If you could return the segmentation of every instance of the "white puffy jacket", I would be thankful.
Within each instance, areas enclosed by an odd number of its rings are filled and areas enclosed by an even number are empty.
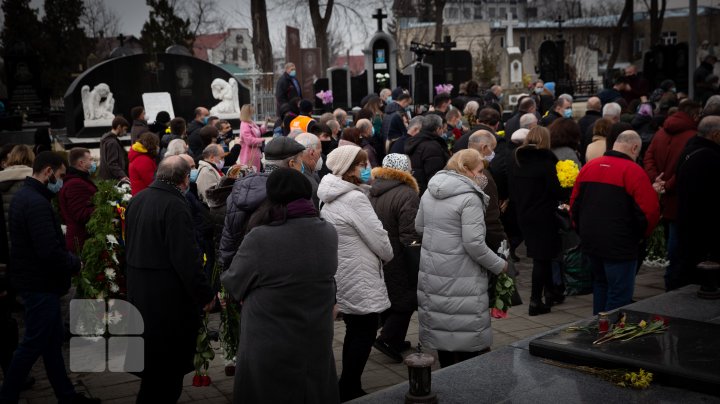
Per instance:
[[[318,188],[318,197],[322,203],[320,216],[336,227],[338,235],[338,268],[335,276],[337,287],[337,302],[340,312],[348,314],[365,314],[382,312],[391,307],[382,273],[382,262],[389,262],[393,257],[393,251],[387,234],[372,207],[371,203],[360,187],[331,174],[324,176]]]
[[[498,275],[505,267],[505,261],[496,255],[485,243],[485,227],[484,214],[489,198],[470,178],[452,171],[440,171],[430,180],[427,190],[422,197],[416,220],[416,231],[423,235],[418,286],[419,341],[428,348],[447,351],[478,352],[492,345],[492,336],[488,294],[488,270]]]

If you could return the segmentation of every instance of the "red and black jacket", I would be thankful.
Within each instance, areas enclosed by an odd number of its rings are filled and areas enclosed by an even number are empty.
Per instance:
[[[623,260],[637,259],[638,245],[642,238],[649,236],[657,224],[660,216],[658,197],[643,169],[624,154],[616,151],[607,151],[604,156],[593,160],[583,167],[578,176],[570,200],[573,223],[582,241],[583,251],[588,254],[606,259]]]

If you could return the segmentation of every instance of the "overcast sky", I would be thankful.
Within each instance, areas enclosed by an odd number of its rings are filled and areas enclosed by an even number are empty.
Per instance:
[[[284,53],[284,25],[291,25],[298,26],[305,20],[307,34],[301,36],[303,41],[302,46],[307,47],[312,45],[309,40],[313,33],[305,0],[267,0],[270,33],[274,53]],[[139,36],[143,25],[148,18],[149,10],[145,0],[103,0],[107,8],[111,9],[118,15],[120,22],[120,30],[123,34]],[[214,0],[218,9],[227,17],[228,27],[237,28],[251,28],[250,9],[250,0]],[[370,36],[376,31],[376,22],[371,17],[375,9],[386,4],[391,5],[393,0],[336,0],[337,3],[350,5],[364,16],[365,24]],[[346,46],[350,48],[353,54],[360,54],[364,43],[369,39],[358,26],[351,30],[347,29],[342,35]],[[336,23],[343,21],[343,13],[338,5],[331,20]],[[31,7],[39,9],[41,17],[44,0],[31,0]],[[299,5],[295,7],[280,6],[282,2]],[[341,23],[341,27],[350,25]]]

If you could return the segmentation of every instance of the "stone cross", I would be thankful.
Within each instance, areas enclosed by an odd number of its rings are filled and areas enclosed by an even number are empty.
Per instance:
[[[562,24],[567,21],[563,19],[562,16],[559,15],[558,17],[554,22],[558,23],[558,38],[561,39],[563,38],[562,25]]]
[[[120,42],[120,47],[122,47],[124,46],[124,42],[126,38],[122,33],[120,33],[117,38]]]
[[[376,13],[372,15],[373,18],[377,20],[378,26],[378,31],[382,31],[382,20],[388,17],[388,15],[384,13],[382,9],[378,8],[376,11]]]
[[[514,42],[513,27],[519,25],[518,21],[512,19],[512,13],[508,11],[507,15],[507,19],[505,22],[507,30],[506,33],[506,48],[514,47]]]

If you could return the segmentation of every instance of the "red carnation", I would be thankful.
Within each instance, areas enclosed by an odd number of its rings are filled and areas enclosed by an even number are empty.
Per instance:
[[[196,374],[193,378],[192,385],[195,387],[199,387],[203,386],[202,380],[200,375],[198,374]]]
[[[207,375],[203,375],[205,376],[201,376],[202,384],[202,386],[208,386],[211,384],[211,380],[209,376]]]

